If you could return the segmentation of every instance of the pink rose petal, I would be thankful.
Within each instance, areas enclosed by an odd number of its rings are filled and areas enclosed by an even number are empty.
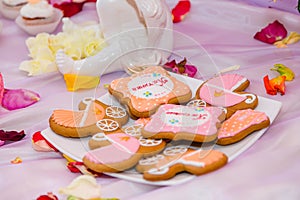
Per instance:
[[[32,91],[24,89],[5,89],[4,92],[2,102],[2,106],[7,109],[10,110],[14,110],[27,107],[39,101],[40,97],[39,94],[36,93]]]
[[[272,44],[283,39],[287,36],[287,31],[283,24],[282,24],[277,20],[276,20],[272,23],[271,23],[260,31],[258,32],[254,35],[254,39],[270,44]]]
[[[1,72],[0,74],[0,106],[2,103],[3,96],[4,90],[4,83],[3,78]]]
[[[5,143],[5,141],[1,140],[0,141],[0,146],[4,145]]]

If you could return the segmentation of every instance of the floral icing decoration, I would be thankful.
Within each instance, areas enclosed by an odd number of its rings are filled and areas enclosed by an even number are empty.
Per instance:
[[[28,76],[34,76],[56,71],[58,70],[55,62],[56,58],[56,54],[59,49],[61,49],[70,57],[75,60],[79,60],[96,54],[97,53],[102,50],[105,45],[101,32],[97,25],[79,25],[74,23],[68,18],[63,18],[63,24],[62,31],[57,34],[40,33],[33,37],[29,37],[26,41],[26,45],[29,51],[29,56],[31,60],[22,61],[19,67],[20,70],[28,72]]]
[[[0,142],[2,145],[7,141],[11,141],[16,142],[14,141],[19,141],[24,138],[26,134],[25,134],[24,130],[20,131],[21,132],[14,131],[10,131],[0,130]]]
[[[57,196],[52,193],[53,192],[49,192],[45,195],[42,195],[37,198],[36,200],[58,200]]]
[[[40,131],[36,132],[35,132],[32,137],[32,145],[34,150],[42,152],[48,152],[55,151],[57,152],[58,150],[49,142],[42,136]]]
[[[254,39],[256,39],[262,42],[263,42],[270,44],[274,44],[274,43],[283,39],[287,36],[287,31],[283,24],[281,23],[277,20],[273,21],[275,22],[269,24],[260,31],[258,32],[254,35]]]
[[[176,23],[181,22],[186,16],[190,11],[191,5],[191,4],[190,0],[179,0],[179,1],[176,5],[172,10],[172,14],[173,22]]]
[[[300,34],[296,32],[292,32],[288,35],[290,36],[288,36],[282,40],[275,42],[274,45],[278,48],[286,48],[288,44],[292,44],[296,43],[300,41]]]
[[[169,69],[176,73],[185,75],[190,77],[194,77],[195,76],[197,72],[197,68],[193,65],[189,65],[185,63],[187,63],[187,61],[185,57],[183,60],[178,63],[177,64],[175,60],[173,60],[165,64],[164,67],[167,69]]]
[[[294,79],[295,75],[293,71],[288,67],[282,64],[274,64],[274,67],[270,69],[273,71],[277,71],[281,76],[285,76],[287,78],[284,80],[288,81],[292,81]]]

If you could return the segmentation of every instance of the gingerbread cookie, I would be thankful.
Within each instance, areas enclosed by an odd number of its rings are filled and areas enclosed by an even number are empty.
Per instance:
[[[169,103],[174,104],[185,103],[190,100],[192,94],[190,89],[188,85],[179,80],[172,76],[165,70],[159,66],[147,67],[144,71],[133,75],[129,77],[117,79],[112,82],[109,87],[109,92],[119,100],[123,104],[128,108],[128,111],[133,118],[143,118],[148,117],[154,113],[160,105]]]
[[[49,120],[50,128],[56,133],[63,136],[68,137],[85,137],[100,132],[104,132],[109,133],[118,130],[124,124],[128,122],[128,116],[126,110],[120,107],[107,105],[98,100],[91,98],[85,98],[79,105],[79,111],[65,110],[60,109],[54,110]]]
[[[166,144],[163,140],[147,140],[139,138],[134,137],[124,133],[119,133],[107,134],[101,133],[95,134],[90,141],[89,146],[96,149],[94,149],[86,153],[83,159],[84,165],[88,168],[96,172],[121,172],[125,170],[129,169],[136,165],[138,161],[142,158],[147,156],[151,156],[158,153],[164,149]]]
[[[217,106],[225,108],[227,112],[225,117],[228,118],[236,111],[242,109],[246,109],[250,108],[253,109],[257,106],[258,102],[258,98],[255,94],[243,92],[249,85],[250,83],[248,79],[241,75],[235,74],[225,74],[214,77],[205,82],[197,89],[195,98],[200,99],[204,101],[209,105],[213,106]]]
[[[242,139],[246,137],[255,131],[260,130],[269,126],[270,122],[269,118],[264,112],[256,111],[251,109],[248,109],[244,110],[240,110],[235,112],[230,118],[223,122],[218,134],[218,139],[217,144],[222,145],[227,145],[235,143],[242,140]]]
[[[136,166],[136,170],[143,174],[144,179],[152,181],[156,181],[167,180],[173,177],[177,174],[181,172],[187,172],[195,175],[199,175],[207,173],[216,170],[220,168],[226,164],[228,160],[227,156],[223,153],[219,151],[215,150],[209,150],[195,149],[185,146],[178,145],[180,146],[174,146],[168,147],[164,150],[162,154],[146,158],[140,160]]]
[[[218,130],[220,123],[225,119],[225,115],[222,109],[217,107],[192,107],[180,105],[166,104],[159,107],[158,111],[153,115],[151,117],[150,121],[146,124],[142,130],[142,135],[146,138],[164,139],[179,140],[185,140],[193,142],[209,142],[213,141],[217,138]]]

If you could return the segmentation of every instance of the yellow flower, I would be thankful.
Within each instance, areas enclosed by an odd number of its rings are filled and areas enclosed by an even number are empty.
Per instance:
[[[57,67],[56,67],[55,63],[52,62],[47,60],[31,60],[27,61],[24,61],[20,64],[19,68],[20,70],[28,72],[28,76],[34,76],[38,75],[55,71],[57,71]]]

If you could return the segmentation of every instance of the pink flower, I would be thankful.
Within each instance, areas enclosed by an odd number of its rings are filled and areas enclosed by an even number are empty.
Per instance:
[[[254,37],[256,39],[269,44],[272,44],[283,39],[287,36],[287,31],[284,26],[285,25],[281,24],[278,20],[276,20],[272,23],[271,23],[260,31],[255,34]]]
[[[8,110],[14,110],[27,107],[37,102],[40,98],[39,94],[36,93],[32,91],[24,89],[8,89],[4,88],[4,83],[3,78],[1,72],[0,74],[0,105]]]

